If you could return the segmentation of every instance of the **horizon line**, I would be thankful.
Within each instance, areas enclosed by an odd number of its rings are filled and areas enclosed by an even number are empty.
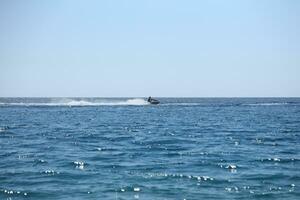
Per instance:
[[[153,96],[151,97],[160,98],[300,98],[300,96]],[[137,96],[120,96],[116,97],[100,96],[0,96],[0,98],[147,98],[150,96],[143,96],[145,97]]]

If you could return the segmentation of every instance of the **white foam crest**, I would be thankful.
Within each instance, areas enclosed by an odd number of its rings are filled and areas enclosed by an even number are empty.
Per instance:
[[[118,102],[117,106],[118,105],[147,105],[150,103],[143,99],[129,99],[124,102]]]
[[[286,105],[289,103],[283,102],[278,103],[272,102],[268,103],[254,103],[246,104],[244,105],[253,106],[275,106]]]
[[[209,104],[199,103],[186,103],[182,102],[184,103],[165,103],[160,105],[167,106],[196,106],[207,105]]]
[[[15,103],[17,102],[9,103],[0,103],[0,106],[123,106],[131,105],[138,106],[145,105],[149,105],[149,104],[146,100],[139,98],[134,98],[136,99],[118,100],[104,100],[106,99],[93,101],[84,100],[64,99],[58,100],[54,100],[51,102],[44,103],[26,102],[21,102]]]
[[[59,105],[72,106],[97,106],[98,104],[94,102],[92,102],[81,100],[76,101],[78,100],[72,100],[72,101],[59,104],[60,103],[57,103],[58,107]]]

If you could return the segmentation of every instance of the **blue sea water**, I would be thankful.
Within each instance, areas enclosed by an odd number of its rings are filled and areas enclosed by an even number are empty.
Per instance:
[[[161,199],[277,199],[300,200],[300,98],[159,98],[161,105],[149,105],[144,99],[60,98],[0,98],[0,199],[144,199],[148,200]]]

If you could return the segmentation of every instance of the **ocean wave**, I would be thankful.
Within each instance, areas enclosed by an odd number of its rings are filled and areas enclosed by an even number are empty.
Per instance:
[[[265,103],[254,103],[244,104],[242,105],[251,106],[276,106],[287,105],[290,103],[284,102],[267,102]]]
[[[93,101],[83,100],[65,99],[56,101],[46,102],[12,102],[6,103],[0,102],[0,106],[126,106],[130,105],[137,106],[147,105],[149,104],[146,100],[138,98],[134,98],[136,99],[118,100],[111,100]]]
[[[205,105],[207,104],[199,103],[187,103],[183,102],[177,103],[178,102],[174,103],[176,102],[173,102],[169,103],[164,103],[160,105],[167,106],[196,106]]]

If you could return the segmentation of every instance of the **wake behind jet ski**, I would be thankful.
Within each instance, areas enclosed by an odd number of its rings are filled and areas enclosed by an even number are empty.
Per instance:
[[[154,99],[150,96],[147,101],[151,104],[159,104],[160,102],[158,100]]]

